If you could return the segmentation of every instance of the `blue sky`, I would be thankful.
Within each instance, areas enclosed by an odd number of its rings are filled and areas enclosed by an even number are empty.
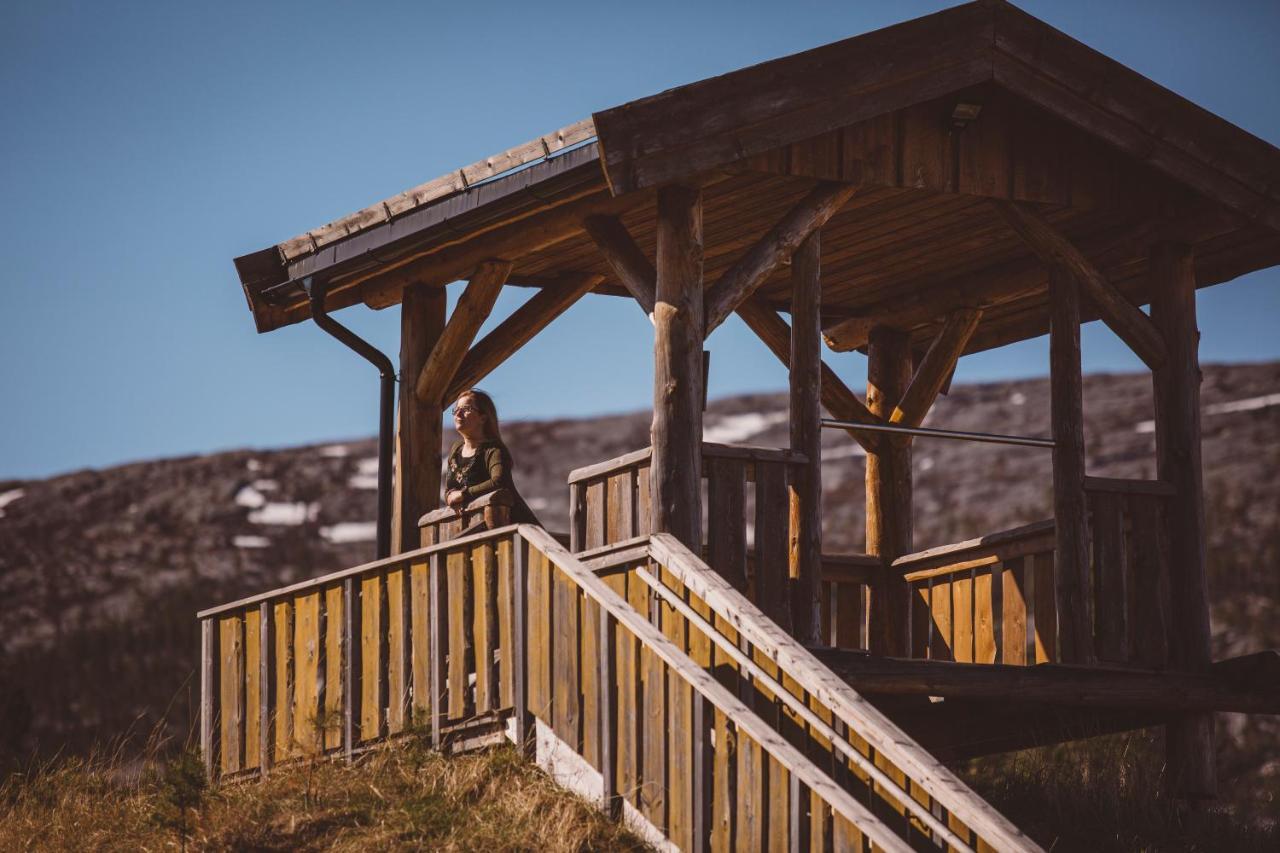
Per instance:
[[[632,98],[938,10],[949,4],[920,2],[556,4],[327,3],[13,2],[0,8],[0,250],[0,478],[37,476],[146,458],[251,446],[271,447],[373,434],[378,383],[371,368],[309,324],[256,335],[231,261],[447,171]],[[1027,3],[1022,8],[1274,144],[1280,141],[1280,54],[1274,48],[1280,5],[1259,0]],[[589,296],[487,381],[506,418],[580,415],[647,407],[651,398],[651,327],[632,303]],[[1267,270],[1201,293],[1199,300],[1205,362],[1280,358],[1280,270]],[[735,319],[712,335],[712,396],[786,387],[783,368]],[[959,381],[1043,374],[1046,348],[1041,340],[963,360]],[[398,350],[398,308],[376,313],[357,306],[338,317],[390,353]],[[1137,370],[1138,362],[1103,328],[1085,331],[1086,369]],[[829,362],[856,388],[865,380],[861,356],[828,354]],[[516,290],[501,297],[491,325],[513,310],[529,292]]]

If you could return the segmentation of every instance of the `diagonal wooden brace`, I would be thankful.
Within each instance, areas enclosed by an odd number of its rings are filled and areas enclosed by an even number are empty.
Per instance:
[[[818,185],[730,267],[708,291],[705,300],[705,332],[707,336],[758,289],[779,266],[789,261],[798,246],[811,234],[826,223],[859,189],[856,185],[823,181]]]
[[[770,306],[755,298],[747,298],[737,309],[737,313],[784,365],[790,368],[791,350],[791,332],[789,327]],[[883,426],[884,421],[872,413],[823,361],[821,365],[821,379],[820,394],[822,403],[829,413],[839,420]],[[873,452],[879,445],[881,437],[872,433],[849,430],[850,435],[868,452]]]
[[[453,400],[464,391],[473,387],[603,280],[603,276],[581,273],[567,273],[556,283],[542,288],[506,319],[472,347],[458,368],[442,400]]]
[[[1079,281],[1083,290],[1098,310],[1102,320],[1153,370],[1162,367],[1167,359],[1166,349],[1163,338],[1152,320],[1115,288],[1088,258],[1047,222],[1034,208],[1021,203],[992,199],[990,204],[1045,264],[1066,269]]]
[[[656,272],[654,266],[635,242],[621,221],[616,216],[599,215],[587,217],[583,222],[584,229],[596,244],[620,282],[633,296],[646,314],[652,316],[656,299]]]
[[[910,427],[919,427],[951,374],[962,352],[978,326],[983,310],[976,308],[962,308],[951,313],[916,370],[902,398],[892,412],[889,422]]]
[[[443,405],[445,392],[459,368],[463,355],[467,351],[480,327],[491,311],[496,299],[512,268],[512,262],[503,260],[489,260],[481,263],[474,272],[416,381],[415,391],[419,399],[427,403]]]

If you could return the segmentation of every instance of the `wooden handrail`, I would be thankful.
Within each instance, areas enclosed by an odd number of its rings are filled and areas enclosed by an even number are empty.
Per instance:
[[[991,844],[1002,850],[1037,850],[1041,849],[896,725],[818,661],[811,652],[784,631],[676,539],[668,534],[655,534],[650,541],[650,555],[758,651],[776,663],[788,677],[824,705],[903,772],[914,783]]]
[[[1052,518],[1019,527],[960,542],[925,550],[897,558],[890,563],[891,568],[905,576],[931,569],[947,567],[976,558],[994,555],[998,558],[1011,556],[1023,546],[1045,540],[1052,546],[1055,524]]]
[[[731,458],[757,462],[773,462],[791,465],[806,465],[809,459],[803,454],[788,449],[704,442],[702,447],[704,457]],[[572,470],[568,475],[567,482],[573,484],[630,468],[648,460],[652,453],[651,447],[644,447],[602,462],[595,463]]]
[[[734,725],[757,743],[802,783],[817,794],[845,819],[857,826],[873,843],[887,850],[910,851],[910,847],[849,793],[774,730],[715,679],[712,674],[696,664],[653,625],[645,619],[566,549],[539,527],[519,525],[519,535],[535,547],[615,620],[633,634],[648,651],[660,659],[709,702],[724,713]]]
[[[196,615],[198,619],[203,619],[248,606],[294,594],[298,592],[327,585],[336,581],[373,572],[426,561],[434,554],[492,539],[498,539],[510,533],[517,525],[508,525],[491,531],[483,531],[342,570],[199,611]]]
[[[422,516],[417,523],[419,527],[455,518],[463,512],[469,512],[483,509],[492,505],[511,507],[514,503],[514,497],[509,489],[497,489],[474,499],[459,510],[451,507],[441,507],[430,511]]]

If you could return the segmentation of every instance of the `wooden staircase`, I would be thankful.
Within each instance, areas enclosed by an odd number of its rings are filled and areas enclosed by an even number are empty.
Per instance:
[[[541,527],[519,525],[458,538],[202,612],[202,745],[211,777],[230,779],[264,775],[280,764],[326,756],[350,759],[389,740],[427,730],[439,748],[461,750],[509,736],[563,783],[589,796],[661,847],[685,849],[898,850],[1036,850],[1037,846],[682,544],[666,534],[635,537],[583,557],[574,555]]]

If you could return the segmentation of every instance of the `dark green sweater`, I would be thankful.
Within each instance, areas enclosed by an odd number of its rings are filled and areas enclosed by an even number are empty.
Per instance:
[[[481,443],[473,457],[467,458],[462,455],[463,441],[457,441],[448,453],[445,483],[446,496],[449,491],[462,490],[465,505],[477,498],[499,489],[508,489],[514,497],[511,513],[511,523],[539,523],[536,518],[516,489],[512,475],[513,466],[510,453],[504,444],[498,441],[486,441]]]

